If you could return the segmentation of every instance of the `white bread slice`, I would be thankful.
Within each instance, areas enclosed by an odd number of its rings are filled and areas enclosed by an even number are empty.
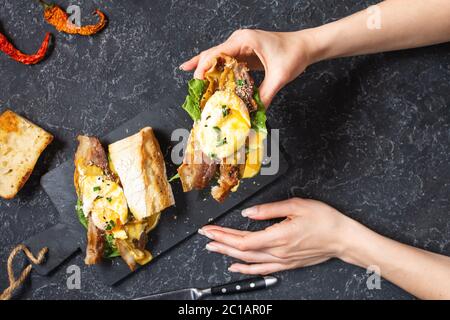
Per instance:
[[[44,150],[53,139],[52,135],[10,110],[7,110],[0,115],[0,196],[6,199],[12,199],[25,184],[32,172],[39,157]]]
[[[139,133],[109,145],[109,155],[112,163],[112,167],[119,177],[127,200],[130,211],[137,220],[141,220],[154,214],[156,214],[175,203],[171,187],[167,179],[166,170],[163,156],[158,142],[151,127],[147,127],[142,129]]]

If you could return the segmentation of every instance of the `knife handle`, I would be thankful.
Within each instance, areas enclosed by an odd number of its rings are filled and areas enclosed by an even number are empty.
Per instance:
[[[211,288],[211,294],[214,295],[233,294],[242,292],[246,292],[264,289],[273,285],[277,283],[278,279],[272,276],[265,276],[263,277],[258,277],[250,278],[218,286]]]

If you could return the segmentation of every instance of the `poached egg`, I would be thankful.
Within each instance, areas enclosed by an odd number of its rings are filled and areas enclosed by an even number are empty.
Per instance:
[[[249,136],[251,125],[249,112],[244,102],[232,90],[226,90],[222,91],[217,91],[208,99],[202,111],[200,120],[196,126],[195,134],[197,143],[198,142],[203,153],[214,159],[223,159],[232,155],[245,145],[248,136]]]
[[[117,183],[110,180],[103,175],[87,175],[82,177],[80,184],[82,199],[82,204],[83,212],[87,217],[90,212],[92,216],[92,220],[96,227],[102,230],[110,230],[114,233],[123,225],[128,221],[128,208],[126,199],[122,188]],[[121,232],[116,235],[122,238]]]

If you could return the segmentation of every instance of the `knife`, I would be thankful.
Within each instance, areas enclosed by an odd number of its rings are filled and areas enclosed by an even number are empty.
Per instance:
[[[267,288],[274,285],[278,282],[278,278],[271,276],[265,276],[263,277],[258,277],[250,278],[234,282],[205,289],[192,288],[160,293],[134,299],[135,300],[199,300],[205,298],[203,297],[239,293],[242,292],[248,292]]]

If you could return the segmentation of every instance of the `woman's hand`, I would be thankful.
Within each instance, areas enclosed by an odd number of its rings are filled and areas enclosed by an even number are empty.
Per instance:
[[[450,299],[450,258],[445,256],[412,247],[381,236],[322,202],[296,198],[289,200],[260,205],[245,210],[241,213],[250,219],[261,220],[277,218],[286,218],[281,222],[273,225],[261,231],[252,232],[242,231],[210,225],[204,227],[198,232],[214,241],[207,244],[206,248],[211,251],[227,255],[246,262],[246,264],[239,263],[231,264],[229,271],[247,274],[267,274],[279,271],[318,264],[334,257],[363,268],[374,267],[383,277],[416,296],[425,299]]]
[[[223,43],[202,52],[180,66],[182,70],[188,71],[195,70],[194,78],[203,79],[205,72],[211,67],[211,59],[223,53],[247,62],[252,70],[265,70],[265,78],[260,87],[260,93],[263,103],[268,107],[277,92],[285,85],[294,79],[311,64],[319,61],[328,59],[417,47],[450,41],[450,4],[448,0],[398,0],[396,1],[384,1],[371,8],[374,10],[363,10],[351,16],[318,27],[292,32],[270,32],[259,30],[237,30]]]
[[[219,45],[202,52],[180,66],[181,69],[187,71],[195,70],[194,77],[199,79],[203,79],[205,73],[211,66],[212,59],[222,54],[224,54],[235,57],[240,61],[247,62],[250,70],[265,70],[265,77],[260,87],[260,95],[264,105],[268,107],[276,93],[285,85],[297,77],[312,61],[311,41],[307,31],[289,32],[270,32],[259,30],[244,29],[235,31],[225,42]]]
[[[243,211],[242,215],[251,219],[260,220],[279,218],[286,218],[281,222],[273,225],[262,231],[253,232],[236,230],[212,225],[206,226],[199,230],[199,233],[213,240],[205,247],[210,251],[227,255],[243,261],[248,264],[236,263],[230,266],[229,271],[247,274],[267,274],[279,271],[318,264],[334,257],[340,257],[344,249],[344,245],[348,227],[356,223],[333,208],[321,202],[312,200],[294,198],[288,200],[256,206]]]

